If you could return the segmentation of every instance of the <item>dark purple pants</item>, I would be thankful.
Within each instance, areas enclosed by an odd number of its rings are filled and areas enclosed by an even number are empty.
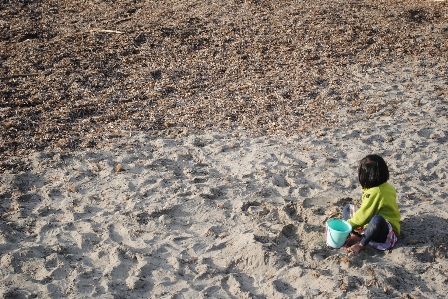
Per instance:
[[[374,215],[370,221],[364,233],[361,237],[360,243],[365,246],[371,241],[379,243],[384,243],[386,240],[389,233],[389,227],[386,220],[380,215]],[[346,205],[343,210],[343,214],[344,220],[350,219],[350,206]]]

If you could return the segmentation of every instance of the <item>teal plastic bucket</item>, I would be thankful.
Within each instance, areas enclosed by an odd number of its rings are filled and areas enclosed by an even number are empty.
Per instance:
[[[344,245],[349,234],[352,230],[352,226],[346,221],[338,219],[329,219],[326,224],[326,241],[327,245],[333,248],[339,248]]]

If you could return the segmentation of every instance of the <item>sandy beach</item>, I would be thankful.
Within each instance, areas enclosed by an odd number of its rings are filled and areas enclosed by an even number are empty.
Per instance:
[[[104,139],[98,149],[68,152],[47,150],[35,153],[23,159],[29,170],[16,173],[6,171],[1,178],[1,285],[4,298],[195,298],[444,298],[448,295],[447,228],[447,136],[446,99],[434,99],[429,89],[400,89],[405,70],[379,69],[365,75],[364,86],[375,85],[377,75],[397,82],[398,90],[382,85],[388,97],[399,91],[419,102],[411,101],[397,107],[393,117],[373,116],[364,122],[347,122],[304,136],[245,136],[236,132],[227,134],[209,132],[166,138],[139,133],[120,138]],[[390,182],[397,188],[403,231],[394,250],[382,252],[370,248],[356,255],[327,248],[323,235],[326,219],[341,216],[341,207],[350,202],[357,203],[362,193],[355,174],[358,161],[368,153],[378,153],[386,159],[392,172]],[[432,78],[420,85],[442,83],[445,79]]]
[[[55,65],[30,77],[34,71],[24,64],[13,69],[13,59],[24,59],[1,50],[2,125],[0,197],[0,298],[267,298],[279,299],[296,298],[448,298],[448,172],[447,127],[448,70],[443,40],[438,52],[426,51],[403,54],[394,43],[385,57],[377,56],[372,64],[358,58],[336,66],[321,73],[315,58],[309,63],[316,70],[313,91],[295,82],[270,89],[250,74],[240,80],[244,86],[231,104],[224,101],[229,95],[231,76],[214,83],[195,82],[207,85],[187,96],[184,79],[162,84],[166,71],[151,73],[149,82],[140,81],[139,73],[156,68],[139,69],[125,80],[100,78],[101,83],[115,82],[115,87],[88,89],[86,82],[77,81],[66,71],[72,86],[65,90],[71,100],[38,101],[39,96],[62,95],[42,92],[39,83],[50,90],[63,67]],[[342,208],[349,203],[358,204],[363,193],[356,177],[359,159],[373,153],[381,155],[390,167],[390,182],[397,190],[397,199],[401,215],[401,233],[395,248],[382,252],[369,247],[355,255],[343,249],[328,249],[324,238],[325,222],[331,218],[342,218]],[[447,37],[446,4],[442,1],[409,8],[410,3],[395,1],[394,10],[408,12],[421,33],[431,27],[430,16],[439,16],[428,38],[432,42]],[[211,17],[241,21],[253,10],[270,11],[264,5],[243,2],[239,17],[211,11]],[[149,2],[136,9],[127,8],[128,17],[119,18],[113,30],[130,30],[128,22],[139,22],[137,12],[148,12]],[[286,11],[304,12],[305,8],[297,1],[276,9],[274,15],[278,19]],[[3,32],[1,45],[18,50],[23,40]],[[123,92],[128,86],[142,88],[147,83],[150,91],[146,98]],[[188,13],[181,9],[193,4],[184,0],[178,7],[170,7],[184,18],[199,14],[199,7]],[[149,33],[144,40],[136,39],[141,51],[152,48]],[[12,13],[0,23],[0,28],[14,30]],[[264,75],[274,81],[276,64],[269,64],[272,69]],[[113,44],[119,32],[104,32]],[[339,1],[340,16],[351,15]],[[163,2],[157,16],[161,17],[169,3]],[[366,7],[383,15],[384,11],[360,2]],[[121,87],[120,100],[109,102]],[[43,37],[28,36],[30,45]],[[71,22],[64,26],[83,27],[81,23]],[[243,102],[245,95],[254,97],[250,103]],[[123,61],[121,71],[133,63]],[[231,110],[241,109],[241,113],[226,113]],[[224,6],[223,11],[231,11],[232,6]],[[302,56],[297,64],[307,64]],[[284,96],[269,98],[282,91]],[[315,82],[318,76],[329,80]],[[118,10],[113,6],[106,15]],[[96,18],[96,25],[106,23]],[[3,12],[11,8],[4,3]],[[146,105],[151,99],[158,104]]]

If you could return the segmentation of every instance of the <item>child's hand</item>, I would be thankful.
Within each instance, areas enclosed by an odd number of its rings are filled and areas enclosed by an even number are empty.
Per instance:
[[[346,247],[350,247],[360,241],[360,237],[358,235],[351,233],[350,234],[346,241],[345,246]]]
[[[365,247],[360,243],[358,243],[348,248],[347,249],[348,252],[357,253],[363,249]]]
[[[359,234],[363,234],[364,230],[364,228],[363,227],[359,227],[354,230]]]

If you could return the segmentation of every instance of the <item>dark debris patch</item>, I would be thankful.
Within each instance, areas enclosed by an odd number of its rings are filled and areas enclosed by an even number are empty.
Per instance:
[[[2,155],[10,157],[45,148],[80,149],[94,146],[103,136],[118,136],[117,132],[145,131],[155,135],[165,135],[175,129],[197,132],[207,129],[229,131],[239,129],[251,134],[303,134],[327,126],[337,126],[340,120],[331,113],[339,109],[353,110],[353,121],[366,118],[369,112],[386,113],[387,105],[380,107],[374,102],[359,99],[359,93],[346,69],[366,69],[385,66],[392,62],[427,61],[446,62],[448,51],[446,3],[432,1],[408,2],[335,1],[330,9],[325,1],[206,1],[192,4],[188,1],[162,1],[153,6],[138,1],[84,2],[42,0],[38,1],[5,1],[1,7],[0,34],[0,125],[5,129],[0,131],[0,148]]]

